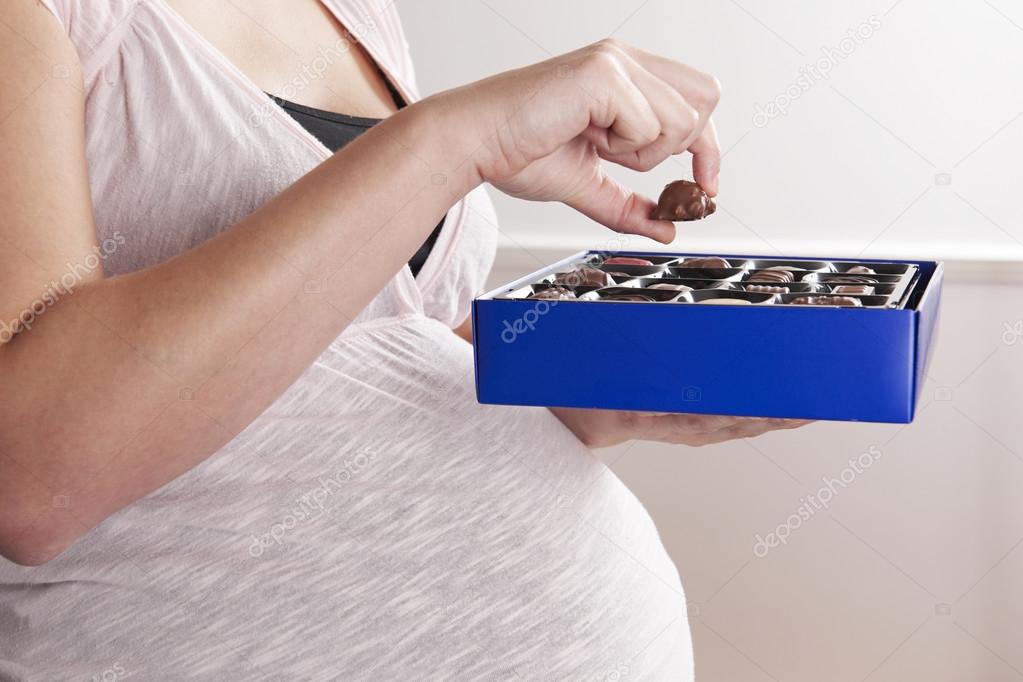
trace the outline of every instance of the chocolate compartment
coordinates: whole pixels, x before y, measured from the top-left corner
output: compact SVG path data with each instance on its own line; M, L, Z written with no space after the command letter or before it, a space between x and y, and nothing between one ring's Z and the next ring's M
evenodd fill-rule
M626 276L631 278L660 276L664 271L664 266L612 265L600 265L596 268L610 274L618 281L620 276Z
M636 280L638 287L648 287L653 284L661 283L668 284L675 284L687 286L694 290L711 289L737 289L738 285L730 281L710 278L704 279L689 279L670 277L665 277L661 278L643 278Z
M755 305L771 304L774 303L778 295L774 294L756 293L751 293L743 291L717 290L703 290L701 291L695 291L691 293L692 302L697 304L718 305L729 305L720 303L721 300L732 301L746 301L750 304ZM743 305L741 304L731 304L734 305Z
M826 292L827 288L815 282L804 282L782 283L777 284L769 283L761 283L744 281L738 285L742 290L746 291L751 286L771 286L784 287L789 289L789 293L800 294L812 294ZM751 293L762 293L760 292L748 292Z
M772 268L791 268L793 272L803 271L824 273L835 272L835 267L831 262L823 261L812 261L772 259L759 259L746 261L745 269L752 271L755 270L764 270Z
M742 278L746 270L740 267L730 268L726 269L722 268L696 268L688 267L670 266L667 270L667 276L678 279L710 279L736 281Z
M659 256L645 256L635 256L649 261L655 266L663 267L678 261L677 257L667 256L669 257ZM598 257L596 261L599 264L603 264L607 259L616 257L619 255L611 252ZM614 264L611 264L606 267L618 267ZM631 267L649 267L647 266L628 266ZM623 256L627 258L632 256Z
M889 306L890 297L881 295L828 294L810 294L814 296L825 296L836 295L855 299L859 300L864 308L881 308ZM843 307L849 309L856 309L851 306L838 306L795 304L791 304L792 299L807 295L805 294L783 294L778 296L780 305L792 305L796 307Z
M851 268L857 266L865 266L870 268L880 275L894 275L901 276L906 274L911 270L912 266L908 264L898 263L847 262L842 261L834 263L835 271L839 273L845 273Z
M590 293L585 300L593 300L605 302L627 302L638 303L642 301L609 301L607 297L618 295L631 296L636 295L647 296L653 299L653 302L668 302L673 301L686 292L682 292L632 287L606 287L608 288L599 289Z

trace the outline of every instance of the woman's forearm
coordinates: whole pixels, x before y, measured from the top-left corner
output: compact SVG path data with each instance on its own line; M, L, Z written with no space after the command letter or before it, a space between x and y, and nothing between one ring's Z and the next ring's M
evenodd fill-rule
M246 426L295 380L408 260L443 214L480 181L469 158L474 150L441 104L427 100L395 115L328 160L250 216L199 247L150 269L86 284L41 317L35 326L0 348L0 369L7 395L0 406L0 552L24 563L44 562L111 513L196 466ZM54 508L53 498L70 499L70 508Z

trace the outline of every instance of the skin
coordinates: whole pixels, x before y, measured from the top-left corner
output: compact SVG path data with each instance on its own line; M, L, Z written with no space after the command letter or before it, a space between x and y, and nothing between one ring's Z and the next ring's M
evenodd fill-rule
M606 177L601 159L639 170L650 169L673 153L692 152L696 181L715 195L720 154L710 115L719 98L716 80L690 67L608 40L553 59L436 95L396 113L377 72L362 49L351 49L297 98L301 104L387 119L240 222L191 251L151 268L114 278L95 270L19 334L0 340L0 375L18 394L0 402L0 555L27 566L46 563L111 514L188 471L232 439L277 398L401 268L449 208L484 181L520 199L563 202L613 229L671 242L674 225L647 218L655 203ZM0 7L0 140L9 170L0 176L0 320L14 320L73 262L81 262L97 245L86 163L82 77L76 52L56 20L33 0L9 0ZM333 45L344 33L314 0L252 0L244 4L172 0L174 8L260 87L273 94L287 82L314 44ZM692 444L754 435L793 423L676 415L654 416L579 410L553 411L587 445L602 446L637 437ZM455 332L469 338L465 324Z

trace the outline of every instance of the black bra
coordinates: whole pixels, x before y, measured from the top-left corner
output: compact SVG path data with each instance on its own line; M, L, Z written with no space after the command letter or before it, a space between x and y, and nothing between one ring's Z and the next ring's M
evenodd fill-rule
M273 95L268 96L281 107L305 129L331 151L336 152L383 119L350 116L326 111L298 104ZM409 266L414 277L418 274L429 255L444 225L443 217L431 234L409 261ZM400 98L396 97L396 101L400 102Z

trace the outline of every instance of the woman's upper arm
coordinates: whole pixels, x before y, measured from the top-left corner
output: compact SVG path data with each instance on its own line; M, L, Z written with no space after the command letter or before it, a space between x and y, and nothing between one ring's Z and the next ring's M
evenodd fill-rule
M58 20L35 0L8 0L0 5L0 148L5 151L0 176L0 347L11 339L12 334L46 310L46 306L59 304L53 292L70 265L80 264L97 245L85 157L85 113L81 69L76 50ZM77 278L72 287L103 274L76 267Z

